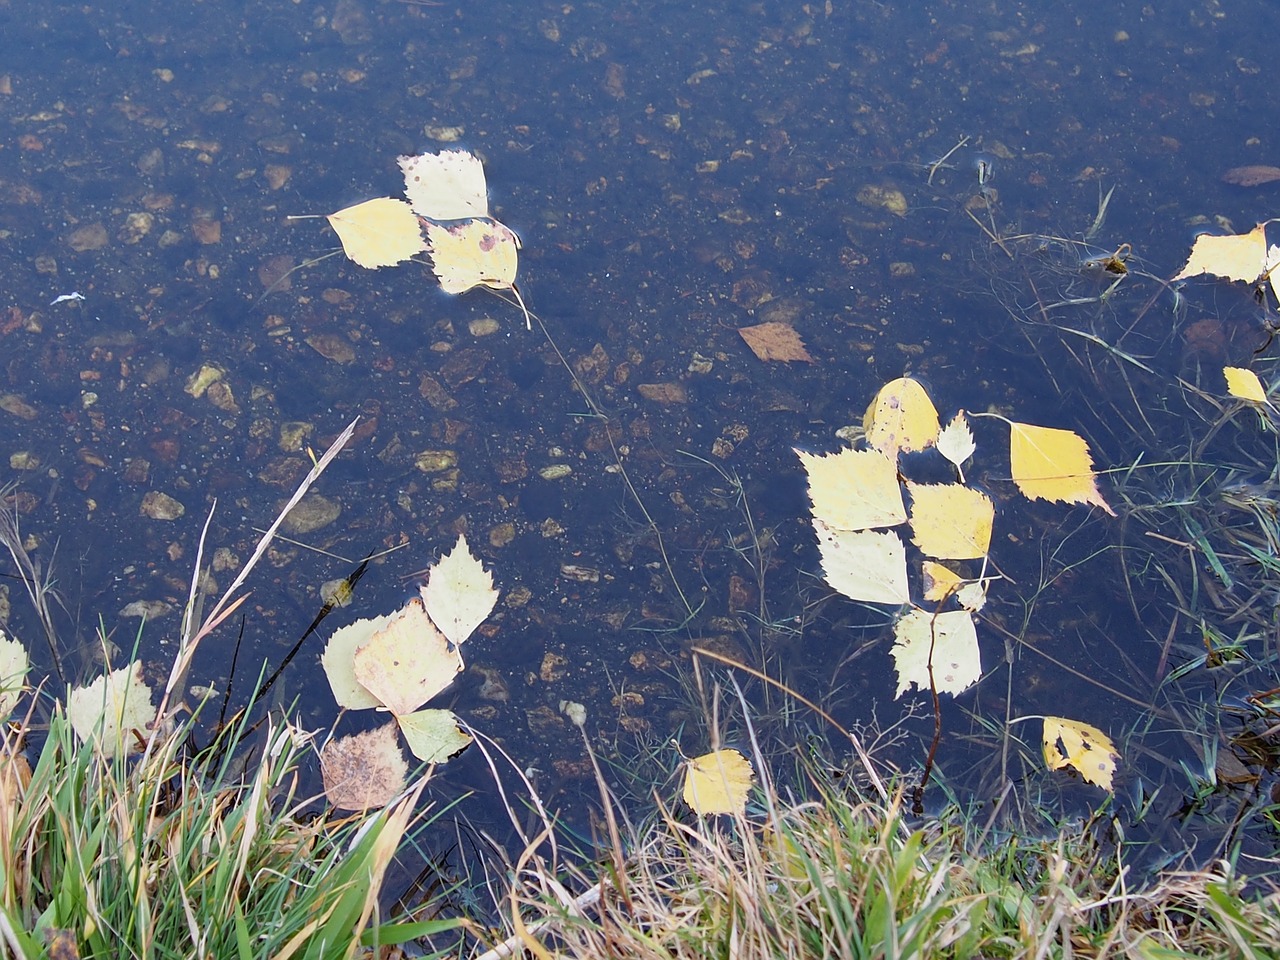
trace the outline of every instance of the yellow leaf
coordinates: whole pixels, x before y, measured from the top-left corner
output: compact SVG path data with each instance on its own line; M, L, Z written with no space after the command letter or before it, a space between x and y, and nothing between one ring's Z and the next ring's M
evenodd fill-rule
M1012 478L1023 495L1031 499L1095 504L1114 517L1114 512L1104 500L1097 486L1091 455L1085 440L1073 431L1011 422L1010 454Z
M397 613L358 620L337 630L327 643L321 656L321 663L336 701L340 707L353 710L370 709L382 705L381 701L362 686L356 678L354 671L354 657L357 649L368 644L372 638L398 616Z
M868 408L864 417L864 428L868 444L894 460L900 451L907 452L921 450L936 442L940 431L939 418L935 407L921 384L910 378L899 378L883 386Z
M0 629L0 722L4 721L14 709L23 690L27 673L29 669L29 661L25 648L18 640L7 637L3 629Z
M1051 770L1071 766L1086 780L1110 792L1118 754L1110 738L1099 729L1089 724L1064 718L1045 716L1043 723L1043 747L1046 764Z
M926 556L942 559L978 559L988 553L994 518L994 506L990 498L979 491L957 484L917 484L908 482L907 486L912 498L911 521L914 542Z
M419 222L408 203L394 198L376 198L338 211L326 217L337 234L347 256L358 265L371 269L395 264L410 258L426 249Z
M405 179L405 192L415 213L430 220L457 220L489 216L485 176L481 159L463 150L453 149L434 154L428 153L416 156L399 156L398 162Z
M488 219L477 219L449 227L433 223L427 223L428 252L432 259L433 268L442 288L449 294L460 294L481 285L497 289L509 289L513 287L517 271L517 252L520 245L517 236L503 224Z
M940 602L955 594L961 585L966 582L960 575L944 565L931 560L925 560L922 565L922 577L924 592L924 599L933 602Z
M93 743L108 757L124 756L139 749L139 742L149 737L157 713L151 701L152 692L142 678L142 665L138 660L129 665L99 677L85 687L70 690L66 707L67 717L80 741Z
M459 727L457 716L451 710L439 709L423 709L396 719L412 753L422 762L442 764L470 744L473 738Z
M905 548L900 538L892 532L835 530L814 517L813 522L819 545L825 580L831 587L850 599L869 602L897 605L909 602Z
M1249 369L1228 366L1223 368L1223 373L1226 380L1228 392L1231 396L1244 400L1257 403L1267 403L1267 397L1266 390L1257 375Z
M722 749L686 761L686 775L683 791L684 801L699 815L744 813L747 797L754 778L754 771L749 761L738 750Z
M891 526L904 522L907 516L894 463L876 450L857 451L852 449L845 449L835 454L816 455L796 450L808 475L812 514L831 527L842 530L859 530Z
M932 688L941 693L960 694L981 677L980 654L972 616L967 610L949 611L936 614L914 607L895 623L895 642L890 652L894 659L899 681L896 697L900 697L912 685L922 690L930 690L930 664L932 664Z
M1267 249L1264 224L1259 224L1248 234L1225 236L1201 235L1195 241L1189 259L1180 272L1172 280L1179 280L1204 274L1208 274L1231 280L1253 282L1264 272L1267 258Z
M374 807L382 807L404 790L408 767L397 741L394 723L388 723L377 729L333 740L326 744L320 755L322 779L326 795L330 803L341 809L361 811Z
M460 535L454 549L430 568L427 583L420 591L426 610L435 626L455 645L462 644L493 610L499 595L493 584L493 577L470 552L464 536Z
M356 680L394 714L401 716L411 713L447 687L464 665L457 651L430 621L420 597L415 597L381 630L355 652L353 669Z

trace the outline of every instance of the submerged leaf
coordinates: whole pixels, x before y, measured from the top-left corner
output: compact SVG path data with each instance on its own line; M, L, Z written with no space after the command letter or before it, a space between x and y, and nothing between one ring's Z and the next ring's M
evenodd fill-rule
M1086 441L1073 431L1011 422L1010 456L1012 478L1024 496L1033 499L1095 504L1114 517L1114 512L1103 498L1098 488L1091 455Z
M371 808L384 806L405 789L408 767L397 741L395 723L387 723L377 729L333 740L326 744L320 755L322 778L326 796L331 804L341 809L363 812Z
M913 379L904 377L889 382L879 391L864 415L864 428L868 445L895 460L900 452L920 451L937 441L940 430L938 413L923 386Z
M457 651L430 621L420 597L415 597L381 630L354 653L354 673L356 680L394 714L401 716L411 713L447 687L463 666Z
M896 696L901 697L912 685L922 690L931 690L930 665L932 663L932 688L938 692L958 695L978 680L981 675L980 653L973 618L967 610L949 611L936 614L914 607L895 623L895 642L890 652L894 659L899 681Z
M457 716L451 710L439 709L424 709L397 718L401 730L412 752L418 759L428 763L443 763L470 744L473 739L471 735L460 729Z
M119 757L138 750L140 741L149 736L156 717L156 711L151 701L152 691L142 679L140 662L135 662L98 678L86 686L70 690L66 706L67 716L77 737L83 742L93 742L106 756Z
M894 463L878 451L845 449L835 454L818 455L796 450L807 473L813 515L832 528L843 530L858 530L894 526L905 521L907 516Z
M396 264L426 250L427 246L417 217L406 202L392 198L375 198L338 211L326 217L337 234L347 256L360 266L372 269Z
M850 599L898 606L909 601L905 547L900 538L892 532L834 530L815 516L813 523L818 539L824 576L828 585Z
M430 220L456 220L489 216L485 176L481 159L464 150L452 149L414 156L400 156L397 161L405 177L405 192L415 213Z
M435 626L455 645L461 645L490 614L496 604L499 594L494 587L492 574L484 569L482 562L471 554L464 536L460 534L454 549L430 568L427 583L420 591L426 610Z
M683 800L699 815L739 814L744 812L746 802L754 777L752 765L738 750L722 749L686 761L686 775L683 791Z
M772 321L751 326L738 328L738 332L757 358L763 361L773 361L790 362L796 361L813 362L813 357L809 354L799 333L787 323Z
M1059 717L1045 716L1043 722L1043 745L1045 761L1050 769L1059 769L1069 766L1077 770L1084 779L1111 792L1118 753L1109 737L1096 727L1086 723Z

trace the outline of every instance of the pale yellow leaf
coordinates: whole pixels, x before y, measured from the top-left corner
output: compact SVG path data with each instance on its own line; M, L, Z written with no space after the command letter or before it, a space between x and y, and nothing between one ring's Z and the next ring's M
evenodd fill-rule
M963 464L972 456L976 449L976 445L965 416L964 411L960 411L939 433L936 445L939 452L956 467L962 483L964 481Z
M413 156L400 156L397 161L405 177L405 192L415 213L430 220L456 220L489 216L485 175L481 159L463 150L453 149Z
M436 627L455 645L463 643L494 609L499 595L493 584L493 576L483 568L482 562L471 554L464 536L460 535L454 549L430 568L427 582L420 591L426 610Z
M868 444L892 459L896 459L899 452L908 452L921 450L936 442L940 429L938 413L923 386L913 379L903 377L890 382L880 389L864 415L864 428Z
M388 723L374 730L333 740L326 744L320 755L322 779L326 795L330 803L341 809L360 811L384 806L405 789L408 767L397 741L396 723Z
M754 777L752 765L738 750L722 749L686 761L686 775L683 790L684 801L699 815L732 814L744 812L746 802Z
M908 482L907 487L911 497L911 526L914 542L926 556L941 559L978 559L988 553L994 518L994 506L990 498L981 492L959 484L917 484Z
M980 580L968 581L958 589L956 595L957 601L965 609L971 612L979 612L985 605L987 596L986 591L986 581Z
M1267 403L1267 394L1265 388L1256 374L1250 369L1227 366L1223 368L1223 373L1226 380L1228 392L1232 397L1256 403Z
M459 294L481 285L497 289L513 288L517 271L517 254L520 244L516 235L503 224L488 219L477 219L452 226L427 223L428 252L432 260L433 268L443 290L448 293Z
M848 448L834 454L815 455L796 449L807 474L813 515L832 528L843 530L859 530L891 526L904 522L907 516L894 462L876 450L857 451Z
M0 722L4 721L14 709L22 692L29 667L29 659L24 646L17 640L9 637L0 628Z
M1110 738L1099 729L1089 724L1060 717L1045 716L1043 723L1043 747L1046 764L1051 769L1059 769L1069 766L1075 769L1085 780L1111 792L1114 773L1119 756Z
M932 689L957 696L981 677L980 655L973 618L967 610L949 611L936 614L914 607L895 623L895 642L890 651L894 659L899 681L896 696L901 697L912 685L921 690L930 690L930 664L932 664Z
M369 269L392 265L411 258L427 248L418 219L407 202L392 198L376 198L338 211L326 217L338 236L346 254L353 262Z
M143 742L150 736L156 716L155 708L152 704L152 691L142 679L142 664L137 661L100 677L86 686L70 690L65 712L79 741L94 743L106 756L117 757L140 751Z
M1103 498L1097 486L1091 454L1085 440L1073 431L1011 422L1010 456L1012 478L1024 496L1033 499L1094 504L1113 516L1114 512Z
M357 649L354 658L354 674L357 681L394 714L402 716L411 713L447 687L463 666L457 651L430 621L420 597L416 597L365 645Z
M824 578L831 587L850 599L883 604L898 605L909 602L905 548L900 538L894 532L858 531L844 531L828 527L822 520L814 518L813 522L820 550Z
M1181 271L1171 279L1175 281L1204 274L1208 274L1231 280L1253 282L1264 272L1267 255L1265 225L1260 224L1247 234L1226 236L1202 235L1195 240L1189 259Z
M401 614L397 613L359 620L337 630L327 643L321 657L321 663L336 701L343 708L356 710L373 708L382 705L381 701L361 685L354 674L354 660L357 649L368 644L375 634L382 630L394 619Z
M459 727L457 716L451 710L439 709L424 709L396 718L412 753L423 762L441 764L470 744L473 738Z

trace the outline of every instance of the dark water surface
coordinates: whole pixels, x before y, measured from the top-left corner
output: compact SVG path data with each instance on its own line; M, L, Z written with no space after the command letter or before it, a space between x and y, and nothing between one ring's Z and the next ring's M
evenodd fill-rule
M403 604L418 572L465 531L504 592L450 705L503 743L556 803L576 808L590 768L559 701L585 702L601 755L617 759L622 791L675 764L668 737L700 752L709 739L688 651L707 646L783 680L880 744L881 760L917 777L934 728L928 694L894 699L888 612L834 597L821 580L797 448L834 451L881 384L906 373L925 381L942 413L989 410L1087 435L1119 517L1016 497L995 420L983 422L971 477L998 501L993 560L1003 574L979 623L985 679L943 709L943 735L928 804L992 802L1040 827L1031 805L1079 817L1101 804L1103 792L1043 768L1034 716L1060 714L1101 726L1122 752L1112 813L1145 864L1240 851L1252 871L1275 853L1270 690L1280 684L1266 523L1274 520L1274 439L1247 410L1219 426L1224 362L1272 372L1267 315L1244 284L1190 283L1179 305L1162 282L1181 267L1197 228L1242 232L1275 213L1276 190L1220 183L1228 167L1280 163L1268 61L1279 18L1273 4L829 3L123 3L0 3L3 139L0 143L0 411L9 495L34 558L55 566L67 649L90 648L99 622L126 652L149 603L140 649L152 678L166 674L202 526L214 499L212 581L224 589L319 450L358 414L357 440L320 481L312 529L295 529L253 578L232 701L244 702L260 662L276 664L321 608L321 584L346 576L364 555L407 543L370 567L350 607L335 612L278 684L311 727L329 726L336 712L317 663L328 628ZM337 256L285 273L335 246L321 214L401 188L397 155L457 144L484 157L494 213L523 236L520 288L607 420L594 415L542 333L486 292L447 297L417 263L369 272ZM822 722L750 683L770 743L807 750L827 737ZM815 362L762 363L735 329L770 320L794 325ZM225 690L236 626L201 653L192 678ZM447 768L439 790L485 785L487 770L467 755ZM39 637L20 586L7 579L10 631ZM1128 275L1114 292L1092 266L1129 244ZM156 492L182 504L181 517L157 519ZM1224 578L1195 546L1195 529L1213 544ZM344 733L375 719L345 716Z

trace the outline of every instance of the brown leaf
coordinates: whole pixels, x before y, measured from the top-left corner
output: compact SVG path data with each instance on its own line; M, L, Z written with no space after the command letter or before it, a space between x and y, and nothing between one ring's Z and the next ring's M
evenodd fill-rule
M1265 165L1247 165L1229 169L1223 174L1221 179L1225 183L1247 187L1253 187L1280 180L1280 167Z
M787 362L798 361L813 362L813 358L808 352L799 334L789 325L778 322L767 322L748 327L738 328L738 332L755 355L762 361L776 361Z

